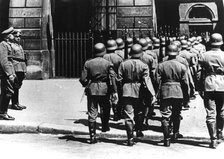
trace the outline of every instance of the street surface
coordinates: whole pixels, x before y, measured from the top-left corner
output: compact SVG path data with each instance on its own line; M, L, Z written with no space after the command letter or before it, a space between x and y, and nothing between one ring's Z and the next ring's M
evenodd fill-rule
M224 143L220 145L216 150L208 148L208 140L193 139L184 139L177 143L171 145L171 147L166 147L162 146L161 139L160 137L156 138L144 138L144 141L140 141L132 147L127 147L124 143L126 138L100 138L100 142L96 144L92 145L88 144L87 141L89 137L88 135L57 135L35 134L0 134L0 141L1 158L14 159L14 158L23 159L31 159L29 158L38 159L42 158L63 159L119 159L138 159L142 158L163 159L167 158L168 159L186 159L195 158L193 159L201 158L205 159L210 158L214 158L223 156Z
M101 133L100 128L100 119L97 120L97 135L99 139L99 143L92 145L89 144L88 125L86 110L86 97L80 102L83 90L77 79L61 79L59 80L25 80L20 94L21 100L21 104L27 105L27 109L22 111L9 110L9 114L14 116L16 119L13 123L39 122L63 125L73 127L80 132L72 135L29 134L0 134L0 156L9 159L21 158L24 159L37 158L76 159L106 159L114 158L131 159L150 158L154 159L159 158L175 159L196 158L214 158L217 156L222 158L224 150L224 143L220 144L216 150L208 148L209 142L209 136L205 121L206 114L203 106L203 102L198 94L196 99L191 101L189 110L182 110L183 119L181 123L180 131L185 138L179 140L178 143L171 144L171 147L164 147L162 142L163 136L161 131L160 114L157 106L155 110L156 115L153 119L149 120L149 129L144 131L145 137L136 140L137 144L132 147L126 146L126 132L123 124L110 121L111 131L112 136Z

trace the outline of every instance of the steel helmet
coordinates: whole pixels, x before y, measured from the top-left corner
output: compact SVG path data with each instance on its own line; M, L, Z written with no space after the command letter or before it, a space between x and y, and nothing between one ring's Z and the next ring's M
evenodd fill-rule
M177 45L173 44L172 44L168 46L168 50L167 55L170 56L177 56L178 54L178 49Z
M102 43L98 43L94 45L94 50L95 56L100 57L104 56L106 53L106 49L104 44Z
M186 40L181 40L181 44L182 48L186 48L184 49L188 48L188 41Z
M132 47L133 43L133 38L129 37L128 37L126 41L128 46L128 48Z
M154 40L153 46L159 47L160 45L160 40L158 38Z
M116 41L118 49L123 49L125 45L124 46L124 42L122 38L117 38Z
M148 44L146 40L147 39L141 38L139 41L139 43L142 47L143 52L144 51L148 49Z
M117 44L115 40L111 39L112 40L108 40L106 46L108 51L115 51L117 48Z
M139 44L134 44L131 48L130 55L129 53L130 56L139 58L142 54L143 53L142 46Z
M222 35L218 33L215 33L211 35L210 42L212 46L221 46L223 44L223 40Z

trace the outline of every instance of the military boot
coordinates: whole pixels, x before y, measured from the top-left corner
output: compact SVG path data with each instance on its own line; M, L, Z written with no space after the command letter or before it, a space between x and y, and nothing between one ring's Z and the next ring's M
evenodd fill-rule
M169 125L169 121L168 121L164 119L163 121L162 119L162 127L164 138L164 146L169 147L170 145L170 132Z
M96 134L96 122L89 122L89 128L90 140L90 144L93 144L97 143Z
M175 118L173 121L173 132L172 141L174 142L179 138L183 138L183 135L179 133L180 123L181 120L179 118Z
M110 131L109 124L109 114L108 113L106 114L101 114L101 119L102 127L101 131L104 132Z
M217 118L217 139L220 140L224 140L222 131L223 131L224 122L224 118Z
M139 113L137 119L135 127L136 125L136 137L143 137L144 136L143 131L142 133L143 127L144 117L142 113Z
M207 126L209 133L211 141L211 144L210 142L209 147L215 149L218 145L217 136L216 123L207 123Z
M134 145L133 130L134 125L133 125L132 121L126 120L125 123L125 125L127 133L127 138L128 138L127 142L127 146L133 146Z

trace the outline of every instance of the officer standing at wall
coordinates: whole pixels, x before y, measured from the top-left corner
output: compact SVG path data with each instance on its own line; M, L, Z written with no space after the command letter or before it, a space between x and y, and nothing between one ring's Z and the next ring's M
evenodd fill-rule
M172 120L173 124L173 141L174 141L180 136L179 132L181 117L181 112L183 99L185 95L183 94L188 92L188 86L186 74L187 68L182 64L176 60L176 56L178 55L178 48L176 45L172 44L168 46L168 51L167 53L169 57L167 61L160 63L157 69L157 83L161 83L160 94L160 98L161 102L160 106L160 110L162 117L162 122L161 120L164 137L164 146L170 146L170 139L171 141L170 132L170 120Z
M145 85L151 94L152 99L155 95L154 90L152 84L148 86L148 80L150 80L149 74L149 70L147 64L146 64L139 59L142 55L143 51L141 45L137 44L134 44L131 49L130 55L131 57L132 58L128 59L121 63L118 72L118 79L121 81L122 85L122 95L124 107L124 113L125 123L127 134L127 139L128 137L127 144L129 146L133 146L134 143L133 138L133 130L134 126L137 133L141 133L143 124L143 112L145 109L140 98L140 89L143 83L145 83Z
M20 46L21 38L21 31L17 30L14 30L13 34L14 36L14 43L11 44L13 51L13 56L12 61L17 78L16 78L14 90L14 95L13 95L11 100L12 102L12 106L13 108L17 108L23 110L21 109L26 109L26 106L21 105L19 102L19 89L21 88L23 80L25 79L27 69L26 67L25 54L23 49L21 45Z
M211 141L210 145L208 146L211 148L215 148L218 146L219 140L223 139L223 134L222 134L224 123L224 53L220 48L222 44L223 46L223 40L222 35L218 33L214 33L213 35L212 33L210 40L211 50L206 52L200 55L199 62L202 68L203 72L201 73L202 81L201 81L204 86L204 91L203 89L200 93L204 100L204 104L206 111L207 114L206 119L207 126L209 133Z
M85 90L87 97L88 115L90 139L90 143L92 144L97 142L96 135L96 119L98 115L98 105L100 108L100 113L102 125L102 131L109 131L109 126L110 106L109 97L111 93L114 100L118 100L117 90L115 78L115 73L113 69L113 64L102 57L106 54L106 49L104 44L102 43L98 43L94 45L94 50L95 58L89 60L85 62L81 76L80 81L83 87L86 87Z
M13 31L14 30L13 27L10 27L10 28L2 32L2 35L4 39L0 44L0 78L1 82L0 99L0 119L5 120L15 120L15 118L9 115L8 114L8 107L10 99L12 96L14 92L14 82L16 75L11 61L12 49L8 42L9 42L9 39L13 39L13 35L11 34Z

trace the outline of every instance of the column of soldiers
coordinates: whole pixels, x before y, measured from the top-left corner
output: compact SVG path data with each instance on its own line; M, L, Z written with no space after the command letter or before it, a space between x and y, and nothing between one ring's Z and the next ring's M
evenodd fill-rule
M15 120L15 118L9 115L8 112L8 108L10 108L16 110L21 110L26 109L26 106L21 105L19 102L19 89L21 88L23 80L25 79L26 70L26 66L24 50L20 44L21 36L21 31L17 30L12 27L11 27L6 30L4 30L1 34L3 38L3 40L0 44L0 82L1 84L0 89L1 87L0 96L0 120ZM11 99L11 105L9 105L10 101Z
M187 38L187 36L173 37L151 37L140 38L135 42L130 36L125 43L122 38L108 40L106 44L98 43L94 47L95 58L86 61L80 80L85 89L88 101L88 107L90 138L90 143L96 143L96 118L98 114L98 104L100 107L100 115L102 123L102 132L110 131L109 124L110 108L112 108L115 121L123 118L125 121L125 127L127 134L127 145L131 146L135 145L133 132L136 131L136 137L143 137L144 126L148 125L148 119L156 114L154 112L154 103L158 104L162 118L161 122L164 138L164 146L170 146L170 143L174 142L183 136L179 131L181 121L183 118L181 114L182 109L189 109L189 102L194 99L197 91L203 98L207 115L206 120L211 142L209 146L215 149L223 138L222 132L224 123L224 64L224 54L220 48L223 43L222 36L215 32L210 39L210 46L212 51L206 51L206 47L202 43L203 38L200 36ZM128 52L124 52L124 47L128 47Z

